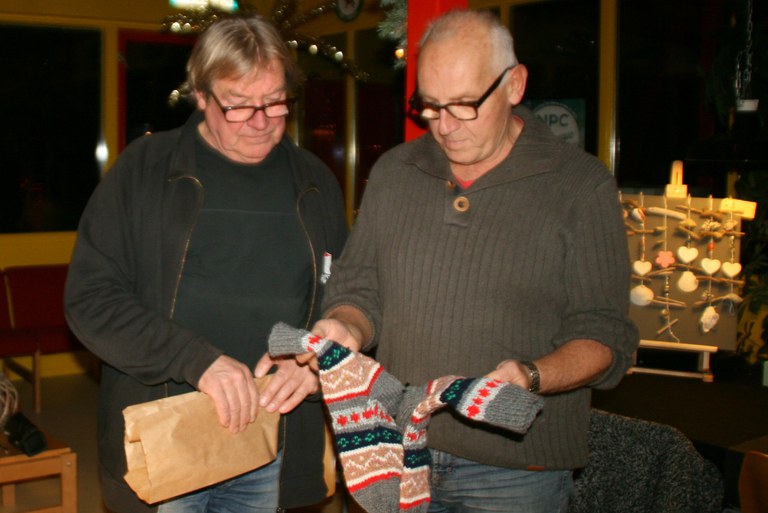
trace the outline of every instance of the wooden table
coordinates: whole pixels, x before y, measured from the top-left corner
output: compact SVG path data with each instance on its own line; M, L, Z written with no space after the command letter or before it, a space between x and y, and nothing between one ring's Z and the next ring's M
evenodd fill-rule
M24 454L9 442L4 434L0 433L0 480L0 489L2 493L2 506L14 507L16 503L16 493L15 487L18 482L46 478L54 476L60 477L61 487L61 505L39 509L30 510L26 513L77 513L77 456L68 446L45 433L48 449L31 457Z

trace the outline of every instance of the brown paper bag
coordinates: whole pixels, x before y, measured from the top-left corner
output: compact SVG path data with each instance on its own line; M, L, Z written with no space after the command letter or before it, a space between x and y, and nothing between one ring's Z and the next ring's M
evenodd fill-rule
M200 391L126 407L123 412L125 420L125 447L127 462L126 481L142 500L151 504L209 486L262 466L274 460L277 454L279 413L260 410L256 420L241 433L233 434L220 425L213 400ZM263 389L268 381L268 377L256 381L259 389Z

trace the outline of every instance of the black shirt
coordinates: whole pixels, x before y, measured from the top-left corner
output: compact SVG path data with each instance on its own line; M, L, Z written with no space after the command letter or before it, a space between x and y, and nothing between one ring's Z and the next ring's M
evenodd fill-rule
M240 164L225 158L199 138L196 150L197 174L204 188L204 204L193 232L183 271L174 317L175 321L204 336L230 356L252 367L267 350L267 338L272 326L280 320L295 326L301 325L306 314L312 273L311 253L296 213L296 196L286 153L279 145L260 164ZM173 391L179 394L193 389L188 385Z

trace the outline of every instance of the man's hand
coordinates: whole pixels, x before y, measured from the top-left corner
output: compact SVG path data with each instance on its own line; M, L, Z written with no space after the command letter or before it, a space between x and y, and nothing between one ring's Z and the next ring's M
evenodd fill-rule
M326 339L331 340L353 351L359 352L363 344L361 330L351 324L336 319L328 318L317 321L312 328L312 333Z
M517 385L527 390L530 385L530 378L526 367L523 366L519 361L513 360L505 360L498 364L498 365L494 371L486 375L487 378L492 379L497 379L501 381Z
M271 412L278 411L282 414L288 413L300 404L306 397L319 391L319 381L315 372L305 363L301 363L292 356L273 357L266 353L258 362L255 369L255 377L264 377L274 365L277 369L266 388L262 392L259 401L260 406ZM307 354L310 358L314 354Z
M567 342L554 351L535 360L540 376L540 385L539 394L548 395L576 389L588 385L600 377L611 365L613 357L612 350L607 346L597 341L589 339L576 339ZM528 389L530 385L530 375L526 367L517 360L503 360L487 377L515 384L523 388Z
M256 418L259 405L259 393L254 381L254 377L248 366L226 355L220 355L202 375L197 385L198 390L212 397L214 401L221 425L229 429L233 434L245 429L248 423L253 422Z

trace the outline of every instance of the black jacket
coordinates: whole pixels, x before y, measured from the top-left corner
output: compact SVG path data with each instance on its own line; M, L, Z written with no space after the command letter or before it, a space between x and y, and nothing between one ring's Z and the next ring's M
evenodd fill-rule
M150 510L125 483L124 422L122 411L126 406L165 397L168 381L195 383L222 351L204 338L172 322L175 300L189 241L203 201L203 187L195 176L194 147L201 115L196 112L182 128L142 137L129 145L92 195L81 219L65 292L65 305L68 324L84 345L103 361L98 427L103 496L107 506L118 513L143 512ZM284 137L280 144L287 149L295 177L297 210L314 258L314 282L305 328L317 318L324 280L321 276L323 252L339 257L347 234L341 193L336 178L319 159ZM281 507L294 507L322 501L326 491L322 476L322 454L324 443L322 403L318 397L309 399L283 419L284 457L281 484Z

